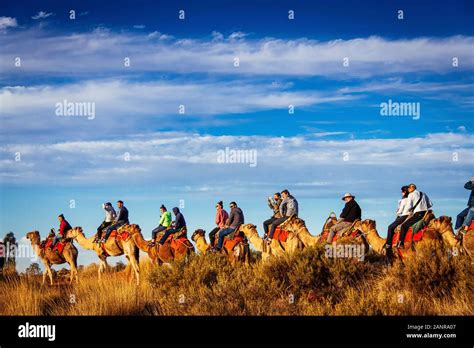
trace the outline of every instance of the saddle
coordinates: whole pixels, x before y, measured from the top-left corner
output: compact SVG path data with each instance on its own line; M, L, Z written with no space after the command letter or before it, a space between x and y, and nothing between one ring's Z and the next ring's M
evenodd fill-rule
M286 242L287 238L288 238L289 232L285 230L280 227L277 227L275 230L273 237L273 239L274 239L281 242Z
M238 244L243 243L247 240L246 239L240 231L240 225L237 229L230 234L224 237L223 246L223 247L227 252L231 252ZM214 245L212 246L217 246L218 240L218 238L215 238Z
M64 240L59 240L53 248L52 251L57 251L61 255L64 249L64 247L71 241L66 240L62 239ZM53 242L54 238L55 237L49 237L41 242L40 244L40 248L44 251L49 248L50 248Z

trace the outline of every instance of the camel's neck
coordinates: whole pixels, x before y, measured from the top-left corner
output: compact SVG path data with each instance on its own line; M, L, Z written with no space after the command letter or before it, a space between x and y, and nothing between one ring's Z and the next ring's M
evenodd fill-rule
M447 231L440 232L443 240L446 243L451 247L455 247L459 245L460 242L455 237L454 233L450 230L445 230Z
M313 244L319 240L319 237L317 236L313 236L309 231L306 226L303 226L298 229L291 229L294 231L304 244Z
M36 255L40 257L41 255L41 250L40 246L39 241L31 241L31 244L32 248Z
M149 241L145 240L143 236L140 231L135 232L137 233L133 233L133 239L135 243L138 247L141 250L147 253L150 251Z
M262 252L263 252L263 239L260 237L259 236L256 230L252 230L248 233L247 237L257 251Z
M205 254L209 248L209 244L206 241L204 236L198 236L197 240L195 242L198 249L202 254Z
M89 250L93 250L94 248L94 242L93 244L94 237L88 238L84 237L86 236L81 232L79 232L76 238L77 241L82 248Z
M367 241L372 248L376 253L381 253L384 247L386 240L378 235L378 233L376 229L375 228L373 229L368 231L365 235Z

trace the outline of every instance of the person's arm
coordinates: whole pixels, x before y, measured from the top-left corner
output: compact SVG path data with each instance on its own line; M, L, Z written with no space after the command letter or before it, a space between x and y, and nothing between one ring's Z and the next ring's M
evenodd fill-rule
M163 225L165 221L165 214L163 214L160 216L159 225Z
M349 209L349 204L346 203L340 215L340 218L344 219L348 215L350 208Z

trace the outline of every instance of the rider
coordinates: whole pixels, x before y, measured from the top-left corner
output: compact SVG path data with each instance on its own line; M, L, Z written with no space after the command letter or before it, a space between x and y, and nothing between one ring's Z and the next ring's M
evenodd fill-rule
M101 232L112 224L116 216L116 214L115 210L110 202L102 203L102 207L105 212L105 219L97 229L96 242L99 240Z
M119 200L117 202L117 206L118 212L114 220L114 223L108 227L107 228L105 237L101 240L102 244L106 242L111 232L115 229L116 229L125 224L129 224L128 214L128 210L127 209L124 205L123 201Z
M398 203L398 208L396 214L397 216L393 223L388 226L388 231L386 243L384 246L387 250L391 250L392 246L393 237L396 227L405 221L409 214L408 203L408 186L404 186L400 188L402 197Z
M433 205L429 198L425 193L421 192L416 189L416 185L412 183L408 186L407 208L410 214L410 215L401 225L400 232L400 236L399 240L397 244L397 248L404 249L404 240L407 232L409 228L417 222L423 219L425 214Z
M59 214L58 219L60 224L59 229L59 233L55 236L51 245L50 244L50 249L53 249L57 242L65 237L67 231L68 231L72 228L68 221L65 218L63 214ZM55 230L51 230L52 232Z
M353 222L357 220L361 220L361 208L355 200L355 196L350 193L346 193L342 198L346 203L340 215L340 218L336 224L331 227L327 239L327 243L331 243L335 235L340 231L350 227L353 223Z
M216 226L209 234L210 242L211 247L214 246L216 233L220 230L225 227L225 224L229 216L227 212L223 207L223 203L224 202L220 201L216 203L216 216L215 220Z
M465 183L464 188L471 191L470 194L467 205L468 207L458 214L457 217L455 227L456 230L467 230L471 223L474 215L474 177L469 181Z
M218 243L215 249L216 251L220 251L223 245L224 238L228 235L237 230L244 222L244 215L240 207L238 207L236 202L230 202L230 209L231 209L229 218L227 219L226 224L227 228L222 229L219 233Z
M163 204L160 208L161 215L160 217L159 226L152 230L152 239L150 243L149 244L152 248L155 244L156 237L158 233L167 229L171 224L172 217L170 212L168 212L166 208Z
M290 194L288 190L284 189L281 193L283 199L280 204L279 209L279 213L281 217L274 220L271 225L270 232L266 239L267 243L270 244L274 234L276 228L290 217L294 215L298 216L298 203L296 199Z
M172 210L175 216L175 220L173 223L174 228L168 228L165 232L161 239L159 240L158 244L163 245L171 233L172 234L173 234L179 231L183 228L186 227L186 223L184 217L180 211L179 208L175 207Z
M276 220L282 216L280 213L279 208L282 201L280 192L276 192L273 197L269 197L268 200L268 205L270 209L272 209L273 213L272 217L270 219L266 220L263 223L264 235L265 238L268 234L269 226Z

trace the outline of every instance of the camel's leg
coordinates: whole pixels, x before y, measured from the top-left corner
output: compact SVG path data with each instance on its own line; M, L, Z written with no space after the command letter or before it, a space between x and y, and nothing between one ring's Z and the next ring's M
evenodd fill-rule
M133 245L128 248L128 255L129 262L135 274L137 285L139 285L139 263L136 256L135 251L136 246Z
M46 267L43 273L43 277L41 286L43 286L45 283L47 274L47 270Z
M48 273L50 280L50 285L53 285L53 278L52 271L50 265L46 262L44 262L45 270L45 272L43 278L43 283L44 283L46 272Z
M106 258L100 258L99 265L98 273L99 281L101 281L102 277L102 273L103 273L107 266L107 263Z
M66 261L70 266L70 279L69 283L70 285L73 281L74 279L74 275L76 278L76 282L78 282L78 280L77 263L73 256L64 254L64 257Z

